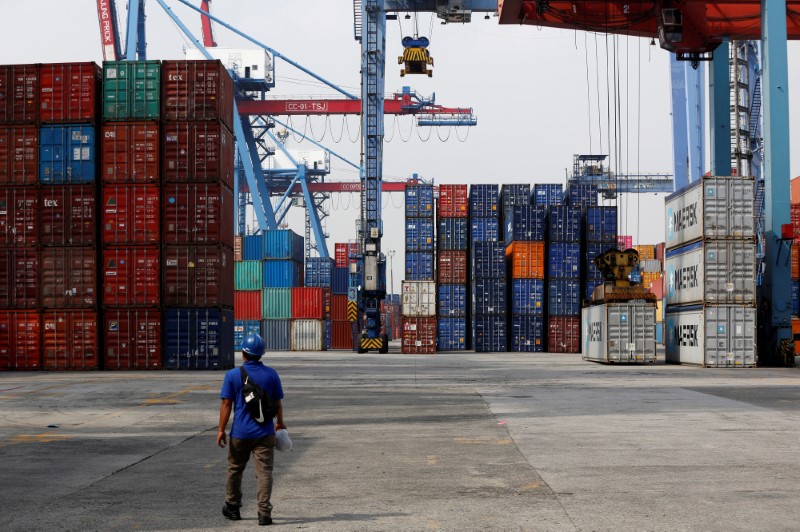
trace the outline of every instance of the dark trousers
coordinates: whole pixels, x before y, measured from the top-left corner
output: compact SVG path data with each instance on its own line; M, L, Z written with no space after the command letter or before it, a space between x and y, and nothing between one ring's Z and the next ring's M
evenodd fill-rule
M230 438L228 458L228 476L226 488L226 503L231 506L240 507L242 496L242 476L251 454L254 458L258 490L257 496L258 500L258 515L263 516L271 516L272 509L271 498L273 479L274 449L276 440L275 434L261 438L253 439L244 439Z

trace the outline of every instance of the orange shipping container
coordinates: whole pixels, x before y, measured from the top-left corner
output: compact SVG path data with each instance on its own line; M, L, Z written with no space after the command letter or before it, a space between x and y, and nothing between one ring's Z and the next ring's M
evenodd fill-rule
M506 247L506 255L511 264L511 274L512 278L521 279L527 278L534 279L544 279L546 260L544 242L536 241L538 242L514 242Z
M234 238L234 262L238 262L243 260L242 253L242 236L237 234Z
M791 250L791 277L795 280L800 279L800 245L792 245Z
M638 252L640 261L651 259L655 259L655 246L651 245L643 245L641 244L633 247Z
M790 200L792 204L800 203L800 177L796 177L790 181Z

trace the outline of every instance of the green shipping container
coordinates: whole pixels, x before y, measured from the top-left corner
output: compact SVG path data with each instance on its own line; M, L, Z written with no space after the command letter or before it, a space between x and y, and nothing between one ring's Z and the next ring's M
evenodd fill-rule
M291 288L264 288L262 294L262 319L290 319L292 307L291 292Z
M158 119L160 115L160 85L161 69L159 61L114 61L103 63L103 118L110 120L139 120Z
M263 286L262 282L263 268L261 261L241 261L235 263L235 290L242 290L246 291L253 290L261 290Z

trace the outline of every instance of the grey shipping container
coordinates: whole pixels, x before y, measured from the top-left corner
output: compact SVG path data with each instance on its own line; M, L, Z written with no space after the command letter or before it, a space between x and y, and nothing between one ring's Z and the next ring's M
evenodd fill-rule
M583 359L608 363L620 362L625 363L652 363L656 361L656 307L655 303L639 302L597 304L582 309L582 317Z
M707 367L754 367L756 363L756 308L732 305L708 306L671 307L667 310L665 332L665 358L668 363L699 365Z
M291 320L287 319L266 319L261 321L261 329L266 351L290 351L291 347Z
M326 332L327 326L325 320L298 319L291 322L291 351L322 351L326 349Z

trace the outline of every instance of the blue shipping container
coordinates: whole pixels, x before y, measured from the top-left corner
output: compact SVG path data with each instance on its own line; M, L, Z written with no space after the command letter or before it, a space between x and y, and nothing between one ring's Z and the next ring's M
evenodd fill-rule
M341 295L347 294L348 290L348 282L349 276L347 267L334 267L332 275L332 294Z
M329 258L315 257L305 259L305 273L304 277L305 281L304 286L309 287L331 288L332 280L332 271L334 267L334 260Z
M551 242L559 241L570 242L580 242L581 236L581 224L582 218L580 209L565 206L550 207L549 218L549 238Z
M604 283L604 280L600 277L596 277L592 278L588 278L586 282L586 287L585 298L591 301L593 292L595 287Z
M544 241L546 237L547 207L541 206L525 205L527 206L515 206L509 209L505 227L505 243L508 245L516 241L524 242L539 241Z
M437 338L439 351L457 351L466 349L467 331L466 322L466 318L440 318L438 321Z
M505 279L480 279L474 279L472 294L472 299L471 310L473 316L505 316L507 312L507 288Z
M258 234L256 235L247 235L242 238L242 258L246 261L259 261L264 259L264 234Z
M553 278L579 278L581 273L581 248L580 243L560 242L551 242L548 251L548 275Z
M304 238L287 229L281 229L277 230L269 230L264 232L264 259L290 259L302 263L304 258Z
M499 189L497 185L484 184L470 185L469 197L470 211L470 217L480 218L498 217L498 211Z
M434 235L435 227L433 218L406 218L405 223L405 239L406 251L433 251L435 248L435 237Z
M664 331L663 322L657 322L656 325L656 343L658 344L662 344L663 346L664 340L663 335Z
M796 280L792 280L792 314L796 316L800 316L800 281Z
M589 242L608 242L616 245L617 239L617 206L595 206L586 208L586 240Z
M507 185L502 185L500 192L500 200L502 208L502 216L507 216L506 212L513 206L520 206L529 205L531 202L531 188L529 184L511 184Z
M546 303L545 298L545 291L544 280L540 279L513 279L511 283L511 299L512 315L519 315L543 316Z
M423 217L432 218L434 214L434 194L432 185L412 185L405 188L405 215L407 218L414 217Z
M257 320L236 320L234 323L234 351L241 351L241 345L244 338L250 334L261 334L261 323Z
M424 280L435 281L434 273L435 271L434 264L434 253L430 252L411 252L406 254L406 265L405 280Z
M470 242L491 241L498 241L500 233L499 228L499 219L495 217L485 217L481 218L472 218L470 222Z
M593 262L596 257L610 249L616 249L617 247L616 243L587 243L587 248L584 264L584 269L585 275L589 278L602 278L602 275Z
M548 279L548 312L550 316L579 316L581 308L581 285L579 280L575 279Z
M546 206L559 205L563 204L563 189L561 184L555 184L547 183L545 184L535 184L531 203L537 205L542 205Z
M510 351L515 352L543 352L545 344L544 329L544 320L543 316L514 316L511 318L510 331Z
M263 288L281 288L300 287L303 279L303 264L290 260L267 260L263 262Z
M439 250L448 251L467 251L469 235L469 224L467 218L440 218L438 221L438 246Z
M476 352L507 352L506 317L488 316L477 316L472 319L473 327L473 347Z
M598 202L598 195L596 191L595 185L584 183L570 183L568 187L564 203L570 206L577 207L584 207L596 206Z
M506 278L506 265L505 248L503 244L499 242L474 242L471 253L471 270L473 278Z
M164 369L229 369L234 367L234 329L233 310L225 310L214 308L166 308L164 315Z
M287 319L266 319L261 321L262 335L264 341L266 351L289 351L291 348L291 320Z
M439 309L438 313L439 317L446 318L461 318L466 317L467 303L467 287L464 285L444 284L438 286L438 305Z
M91 125L83 125L69 124L42 126L40 130L39 163L39 181L48 184L79 183L93 182L96 178L96 147L95 128Z

